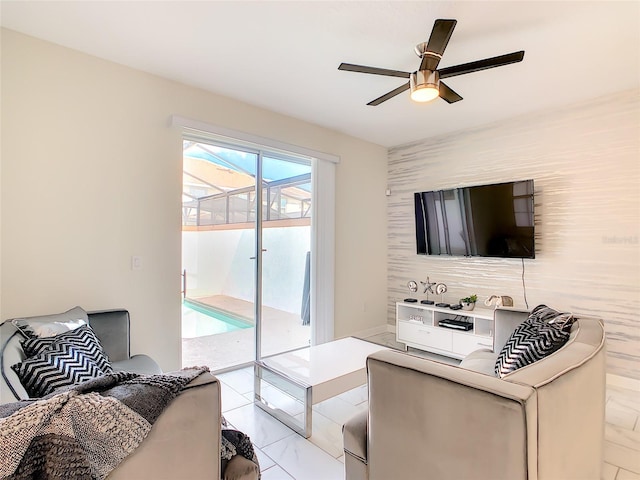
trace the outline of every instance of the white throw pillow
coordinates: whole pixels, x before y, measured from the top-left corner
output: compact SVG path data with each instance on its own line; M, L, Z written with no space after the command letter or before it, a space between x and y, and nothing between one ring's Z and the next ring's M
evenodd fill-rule
M34 317L18 318L12 320L12 324L16 327L25 338L42 337L51 337L69 331L73 330L83 325L88 325L88 314L80 307L75 307L65 312L58 314Z

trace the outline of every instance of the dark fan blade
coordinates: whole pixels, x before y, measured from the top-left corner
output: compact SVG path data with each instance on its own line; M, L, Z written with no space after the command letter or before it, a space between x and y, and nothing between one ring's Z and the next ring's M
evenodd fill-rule
M409 89L411 84L408 82L397 88L378 98L368 103L367 105L372 106L376 106L385 101Z
M429 52L433 52L439 56L424 55L421 63L420 70L435 70L439 64L440 58L443 54L446 48L457 22L456 20L451 20L439 19L435 21L426 49Z
M441 81L440 80L439 87L439 96L449 104L454 103L463 99L462 97Z
M338 69L340 70L356 72L363 73L397 77L404 78L409 78L411 73L401 71L378 68L351 64L341 63Z
M445 68L438 70L441 79L474 72L482 70L501 66L522 61L524 55L524 51L520 51L495 57L485 59Z

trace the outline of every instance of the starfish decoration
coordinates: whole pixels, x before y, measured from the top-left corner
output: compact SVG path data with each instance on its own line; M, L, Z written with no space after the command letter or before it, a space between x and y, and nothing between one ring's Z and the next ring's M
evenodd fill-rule
M421 281L421 283L424 287L424 289L423 293L425 293L429 292L433 294L434 294L432 287L436 285L436 282L430 282L430 280L428 276L426 282Z

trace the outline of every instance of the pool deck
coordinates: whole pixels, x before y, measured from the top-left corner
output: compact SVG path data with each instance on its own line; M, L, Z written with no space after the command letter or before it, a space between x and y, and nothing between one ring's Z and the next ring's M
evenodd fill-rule
M182 363L184 367L193 366L208 366L213 372L254 361L255 328L246 328L230 332L193 338L182 338ZM310 326L302 326L302 321L299 315L294 314L269 307L263 307L262 356L270 355L309 345L310 333ZM234 314L246 318L253 318L254 303L222 295L213 296L194 298L199 302Z

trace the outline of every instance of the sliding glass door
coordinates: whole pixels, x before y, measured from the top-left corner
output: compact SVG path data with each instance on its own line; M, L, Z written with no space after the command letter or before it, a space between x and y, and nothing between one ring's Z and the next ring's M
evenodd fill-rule
M262 158L262 195L263 201L262 224L262 264L261 279L262 302L259 358L310 345L310 329L311 207L311 162L300 159L266 154Z
M258 160L257 154L186 138L183 143L183 216L182 239L183 291L182 326L183 365L204 365L219 370L253 361L255 348L255 258L257 197L255 176Z
M308 345L310 340L310 298L311 160L235 145L222 144L206 139L185 136L183 147L183 225L182 229L183 297L183 365L207 365L214 371L245 364L255 359Z

